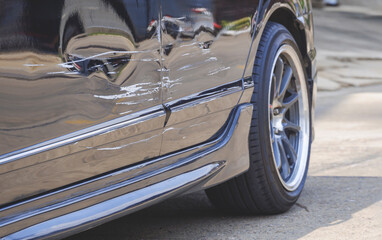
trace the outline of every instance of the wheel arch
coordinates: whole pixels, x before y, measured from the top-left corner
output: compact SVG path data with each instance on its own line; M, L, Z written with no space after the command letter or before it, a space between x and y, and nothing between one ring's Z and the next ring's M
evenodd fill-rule
M282 25L291 33L297 44L302 56L303 63L303 67L307 75L307 76L311 93L313 90L313 79L315 75L315 66L313 62L314 61L316 52L314 47L312 26L311 5L310 1L303 1L304 5L299 1L292 0L286 1L280 0L271 4L270 0L266 0L264 4L261 0L256 13L254 15L254 21L252 33L254 33L253 40L248 59L247 66L253 66L257 53L258 45L268 22L270 21L278 23ZM244 82L243 84L245 89L253 87L251 77L253 73L252 67L246 67L243 78ZM247 102L249 96L242 96L240 102Z
M262 1L260 0L256 13L254 14L253 35L253 41L248 58L247 65L244 72L243 80L244 92L238 103L250 102L252 89L254 87L252 78L253 70L252 65L253 67L256 57L259 43L268 22L272 21L280 24L290 31L297 44L302 56L303 63L303 67L307 76L309 91L311 95L311 103L313 108L312 112L314 112L315 104L315 97L317 89L316 78L317 80L316 62L315 64L316 51L314 47L313 34L313 21L311 9L312 9L311 1L307 0L302 1L292 0L280 0L274 1L266 0ZM314 123L312 123L312 127L314 130Z
M297 15L296 10L291 8L290 5L280 4L276 4L279 6L276 6L268 12L268 15L266 19L264 19L264 27L269 21L278 23L284 26L292 35L296 42L301 54L303 58L304 65L303 65L309 77L311 74L311 63L310 59L308 55L308 50L306 34L305 27L305 22Z
M296 42L302 57L304 70L307 77L311 103L312 107L312 142L315 137L314 117L317 88L317 83L316 54L316 50L314 46L313 22L312 9L312 4L310 0L299 1L293 0L289 0L288 3L282 2L277 2L270 6L265 4L263 12L263 18L259 20L259 26L256 38L260 39L267 23L270 21L278 23L284 26L292 35ZM253 56L256 56L257 49Z

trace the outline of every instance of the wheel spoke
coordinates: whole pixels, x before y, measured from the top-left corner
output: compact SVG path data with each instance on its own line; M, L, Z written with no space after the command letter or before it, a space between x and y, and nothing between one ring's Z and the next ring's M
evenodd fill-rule
M285 71L281 82L279 91L278 96L279 99L283 99L288 88L290 84L291 78L292 80L293 73L292 68L290 66L286 65L285 67Z
M277 141L274 141L273 144L273 148L275 160L277 169L279 169L280 171L281 165L281 159L279 147Z
M300 132L301 128L300 126L286 119L284 119L285 123L284 121L283 126L285 130L289 130L294 132L296 133Z
M293 93L292 95L287 98L283 101L283 105L284 111L288 110L292 105L296 103L298 99L298 95L297 93Z
M272 83L273 81L272 87L273 95L270 95L274 97L273 98L272 100L276 98L277 96L277 80L275 75L273 72L272 77Z
M276 62L275 71L276 82L275 83L276 88L275 95L276 97L280 95L277 93L279 93L282 80L282 76L284 69L284 63L282 59L280 58L278 58Z
M285 133L284 133L281 138L283 143L284 143L284 149L292 161L292 163L295 163L297 159L297 154L293 146L289 140Z
M290 167L286 152L285 153L285 149L281 139L279 138L277 141L278 146L280 154L281 166L281 173L280 173L283 178L283 179L287 179L290 173Z

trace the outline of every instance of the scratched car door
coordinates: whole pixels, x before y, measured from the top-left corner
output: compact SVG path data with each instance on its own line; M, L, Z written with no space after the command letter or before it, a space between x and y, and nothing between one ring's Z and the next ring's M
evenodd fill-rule
M14 1L0 1L0 146L0 190L2 194L0 205L64 186L159 155L162 130L165 118L165 112L162 106L160 82L160 42L157 31L151 31L153 22L158 21L159 11L159 1L153 0L142 1L128 0L12 0Z
M251 21L258 1L238 0L234 1L224 0L162 0L162 12L161 23L163 32L162 37L163 64L164 68L162 72L163 90L163 103L172 111L164 130L161 154L165 154L196 145L209 139L216 135L226 122L232 109L236 106L242 91L242 78L251 42Z

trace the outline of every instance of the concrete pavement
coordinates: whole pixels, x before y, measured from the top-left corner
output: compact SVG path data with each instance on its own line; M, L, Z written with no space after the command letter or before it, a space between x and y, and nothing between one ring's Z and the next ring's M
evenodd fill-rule
M340 89L344 87L354 87L378 84L382 83L382 10L370 8L366 8L362 6L342 5L339 7L327 7L323 9L315 9L314 13L315 29L315 36L317 51L317 60L319 75L318 90L331 91Z

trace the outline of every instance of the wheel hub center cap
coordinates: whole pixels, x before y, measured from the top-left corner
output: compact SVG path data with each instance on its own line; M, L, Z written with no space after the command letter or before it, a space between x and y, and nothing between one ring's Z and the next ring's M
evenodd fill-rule
M283 109L280 102L275 99L274 100L272 104L273 108L272 115L272 122L273 130L275 134L279 134L279 133L284 131L283 121L284 117L284 114Z
M273 127L276 134L278 134L280 132L284 131L283 120L283 114L277 114L279 115L274 115L273 118L272 123L273 121Z

